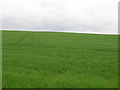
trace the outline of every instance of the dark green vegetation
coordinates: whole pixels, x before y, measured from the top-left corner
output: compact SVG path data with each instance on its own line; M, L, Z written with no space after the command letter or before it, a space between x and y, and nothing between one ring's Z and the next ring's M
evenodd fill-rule
M86 34L65 33L51 32L40 32L10 31L3 31L3 88L113 88L118 87L118 41L118 36L116 35L108 35Z

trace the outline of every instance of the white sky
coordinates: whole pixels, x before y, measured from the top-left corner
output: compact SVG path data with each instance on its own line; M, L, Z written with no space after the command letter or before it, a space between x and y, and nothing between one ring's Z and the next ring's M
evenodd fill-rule
M117 33L118 31L118 1L120 0L3 0L2 11L3 9L2 22L2 28L5 29L14 29L33 30L46 30L61 31L80 32L87 32L106 33Z

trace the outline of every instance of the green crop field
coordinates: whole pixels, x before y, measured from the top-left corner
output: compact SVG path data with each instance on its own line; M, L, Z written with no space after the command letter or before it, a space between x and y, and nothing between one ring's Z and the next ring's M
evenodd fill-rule
M12 31L4 31L2 32L3 38L3 42L2 40L3 46L3 53L2 58L3 66L2 78L3 78L2 82L3 88L117 88L118 86L118 36L116 35L107 35L87 34L73 33L51 32L44 32Z

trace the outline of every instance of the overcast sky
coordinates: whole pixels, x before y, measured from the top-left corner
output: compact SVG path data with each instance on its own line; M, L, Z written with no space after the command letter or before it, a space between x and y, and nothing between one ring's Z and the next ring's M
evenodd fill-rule
M46 30L61 31L80 32L87 32L106 33L117 33L118 31L118 1L120 0L3 0L3 7L2 28L5 29L14 29L33 30Z

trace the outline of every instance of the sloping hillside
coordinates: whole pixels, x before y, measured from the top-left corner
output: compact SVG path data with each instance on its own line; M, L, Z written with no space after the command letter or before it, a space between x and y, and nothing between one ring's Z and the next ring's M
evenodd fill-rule
M3 31L3 87L6 88L113 88L118 87L118 47L117 49L118 43L118 36L116 35L108 35L86 34L70 33L48 32L38 32L16 31Z

